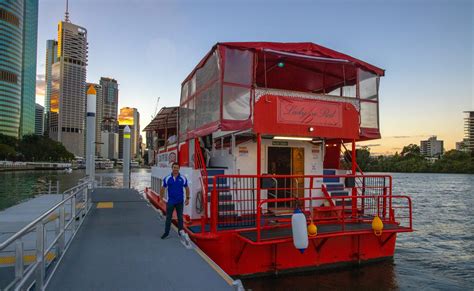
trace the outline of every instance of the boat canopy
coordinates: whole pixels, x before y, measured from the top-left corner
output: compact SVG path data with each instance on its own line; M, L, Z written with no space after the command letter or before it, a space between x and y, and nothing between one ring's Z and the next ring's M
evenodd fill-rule
M378 96L379 78L384 75L384 70L345 54L311 43L237 42L227 42L216 44L182 83L179 118L180 140L206 135L217 130L228 131L245 130L253 127L255 103L263 92L268 94L277 90L279 96L293 97L298 92L313 99L322 99L340 102L344 99L355 107L360 117L357 139L368 139L380 137L378 115Z

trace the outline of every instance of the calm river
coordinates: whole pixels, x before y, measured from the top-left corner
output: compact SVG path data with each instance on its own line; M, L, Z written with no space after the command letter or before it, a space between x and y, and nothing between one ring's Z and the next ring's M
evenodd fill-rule
M308 272L303 274L251 279L244 280L244 286L253 290L294 290L339 289L375 290L384 289L414 289L427 290L434 289L465 290L474 288L474 175L438 174L410 174L394 173L394 194L405 194L412 197L415 233L403 233L398 236L396 253L393 261L378 263L350 269ZM71 187L85 174L81 171L74 171L71 175L60 172L36 172L25 172L0 173L0 210L32 197L35 193L47 191L49 182L59 180L61 190ZM150 184L150 171L145 169L133 169L131 182L133 187L141 189ZM117 170L97 171L104 184L118 186L122 184L121 173Z

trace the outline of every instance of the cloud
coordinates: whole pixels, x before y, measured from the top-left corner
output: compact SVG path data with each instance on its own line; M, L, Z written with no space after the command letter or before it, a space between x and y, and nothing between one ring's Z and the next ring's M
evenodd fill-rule
M380 144L365 144L363 145L357 145L358 148L369 147L369 148L372 147L377 147L382 145Z
M409 136L387 136L383 138L386 138L401 139L418 138L428 137L431 135L413 135Z
M38 74L36 77L36 96L43 97L45 96L46 85L45 80L45 75L43 74Z

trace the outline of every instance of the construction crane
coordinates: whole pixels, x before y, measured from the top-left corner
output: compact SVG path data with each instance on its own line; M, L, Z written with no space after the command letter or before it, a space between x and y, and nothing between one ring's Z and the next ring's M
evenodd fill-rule
M155 118L158 112L158 109L160 97L157 97L156 106L155 104L154 114L150 117L153 119Z

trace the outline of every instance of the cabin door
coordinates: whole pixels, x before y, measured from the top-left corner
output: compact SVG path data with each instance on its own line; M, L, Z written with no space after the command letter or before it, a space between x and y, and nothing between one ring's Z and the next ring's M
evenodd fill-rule
M267 163L268 174L273 175L304 175L304 148L278 147L268 147L268 165ZM268 198L281 198L302 197L304 192L303 178L277 178L276 181L278 190L268 190ZM279 203L269 203L269 207L272 208L283 207L292 208L293 203L285 202Z

